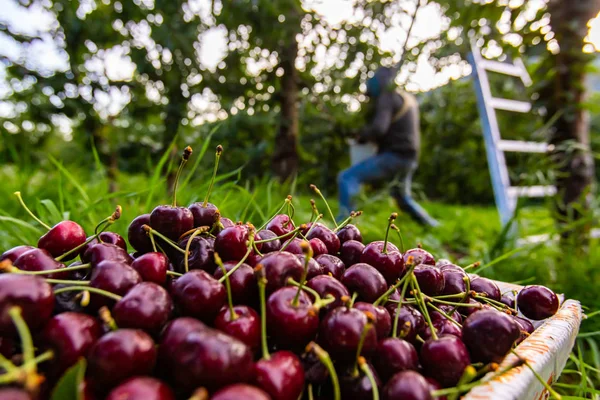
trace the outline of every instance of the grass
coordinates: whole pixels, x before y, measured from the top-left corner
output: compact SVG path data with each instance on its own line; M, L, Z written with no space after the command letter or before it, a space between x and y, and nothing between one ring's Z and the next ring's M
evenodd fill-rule
M423 201L424 207L443 224L435 230L420 227L401 212L396 224L400 227L406 248L421 244L438 258L448 258L463 265L480 260L485 264L500 259L480 274L491 278L512 282L544 284L568 297L581 300L589 315L600 308L600 299L596 293L599 280L600 250L597 242L592 242L587 253L578 252L577 245L567 249L552 241L515 250L515 244L503 235L495 206L459 206ZM163 177L165 169L174 168L165 156L150 175L119 175L118 181L119 192L109 194L105 171L99 163L91 170L62 165L57 159L37 168L19 168L10 165L0 166L0 251L21 244L35 244L42 230L20 207L13 192L21 191L24 199L39 217L49 225L64 219L72 219L80 223L90 233L97 222L111 214L118 203L123 207L122 219L111 228L125 237L129 221L141 213L151 212L154 205L171 203ZM281 206L286 195L293 194L297 221L308 221L311 211L309 201L312 196L308 187L300 187L293 182L287 185L280 185L268 180L249 182L242 181L240 170L219 176L211 200L218 204L223 215L235 220L251 221L258 227ZM595 398L600 384L600 350L597 342L600 326L595 317L584 322L576 347L556 388L559 392L574 398ZM385 191L371 192L360 200L364 214L356 221L367 241L380 240L383 236L389 214L397 209ZM178 195L179 204L184 205L204 199L211 169L209 165L191 162L186 171ZM553 232L553 220L545 207L539 206L521 212L518 221L523 234ZM331 223L323 203L317 199L317 205L327 223ZM335 213L336 201L332 198L330 203ZM392 236L392 241L399 245L398 237Z

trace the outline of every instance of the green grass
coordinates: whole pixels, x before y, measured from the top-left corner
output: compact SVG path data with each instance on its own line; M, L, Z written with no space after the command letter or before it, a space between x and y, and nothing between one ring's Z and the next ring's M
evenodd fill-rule
M482 275L505 281L544 284L568 297L581 300L589 314L600 309L600 298L596 295L599 278L600 252L597 241L592 242L587 253L580 252L575 243L572 247L563 247L554 242L531 245L515 251L515 243L503 236L495 206L460 206L423 201L423 206L443 225L434 230L420 226L401 213L395 224L401 229L406 248L421 244L438 258L448 258L463 265L482 260L483 266L499 257L506 257L483 271ZM34 169L0 166L0 251L23 243L35 245L42 229L19 205L13 192L20 190L26 202L43 221L51 225L67 218L80 222L87 232L92 232L96 223L111 214L117 204L123 207L123 216L111 229L126 237L128 223L137 215L151 211L157 204L169 204L171 200L165 187L164 170L173 167L165 157L151 175L119 175L118 181L119 192L109 194L105 171L97 164L95 169L87 170L71 166L67 167L56 161ZM309 199L315 196L309 188L277 184L269 180L249 182L242 181L240 171L219 176L211 200L218 205L223 215L235 220L250 221L259 226L280 207L287 194L293 194L297 221L308 221L311 213ZM582 324L583 337L578 339L577 346L556 389L566 395L592 398L600 381L600 353L596 334L600 327L595 317ZM364 194L359 208L365 213L355 221L367 241L382 239L389 215L397 208L384 190ZM209 165L191 163L184 176L178 195L179 203L185 205L204 198L211 169ZM548 209L539 206L521 211L518 221L523 234L553 232L554 224ZM327 224L331 221L323 203L318 199L317 205ZM338 209L334 198L330 202L334 212ZM392 234L391 241L399 245L398 237Z

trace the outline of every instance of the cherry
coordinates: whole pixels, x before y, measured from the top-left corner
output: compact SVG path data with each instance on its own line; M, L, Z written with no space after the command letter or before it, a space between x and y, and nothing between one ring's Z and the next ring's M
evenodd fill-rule
M409 263L409 259L413 258L412 259L412 265L426 264L435 266L436 264L435 260L432 254L421 248L414 248L406 251L403 255L404 260L405 264Z
M359 300L372 303L387 291L387 285L383 275L376 269L370 265L365 263L358 263L347 269L342 276L341 281L348 289L350 293L357 292Z
M283 400L298 399L304 388L305 376L300 360L294 353L283 350L270 355L268 359L263 358L256 363L254 369L255 381L258 386L270 395L273 400Z
M362 400L370 400L374 398L373 393L373 387L371 381L366 374L356 371L352 366L342 371L339 378L340 382L341 396L343 399ZM381 382L373 367L369 364L367 366L371 371L377 387L381 386Z
M151 334L155 335L159 333L162 328L167 322L173 309L172 301L168 293L163 287L151 282L143 282L134 286L113 308L112 313L116 323L121 328L130 328L141 329Z
M127 252L127 245L123 237L116 233L112 232L101 232L98 236L98 238L91 239L90 237L85 240L91 240L81 248L80 255L81 260L85 263L91 262L90 255L86 253L88 249L97 244L102 242L105 243L109 243L117 246L121 248Z
M24 271L42 271L66 268L64 264L55 260L51 254L46 249L35 248L24 253L15 260L13 266ZM57 272L44 276L53 279L68 279L69 273L67 272Z
M184 233L194 228L194 218L190 210L184 207L180 207L167 205L159 205L150 213L150 226L171 240L176 241Z
M421 363L427 375L435 379L445 387L455 386L462 375L464 370L470 363L469 355L464 343L458 337L451 335L442 335L437 340L429 339L421 346Z
M22 316L31 331L36 332L45 325L51 316L55 301L51 286L42 278L36 276L20 274L0 274L0 336L13 336L16 332L14 325L8 311L12 306L19 306L21 309Z
M106 398L106 400L175 400L175 395L169 386L160 380L151 377L139 376L127 380L116 387L110 392Z
M517 304L520 311L527 317L534 320L541 320L549 317L553 315L558 311L559 305L559 300L555 293L546 287L538 285L531 285L521 289L517 296Z
M515 308L515 298L511 295L507 294L503 294L501 297L500 302L501 302L510 308L513 309Z
M470 287L472 291L479 293L484 293L486 297L487 297L493 300L500 301L501 297L501 292L498 286L492 281L486 278L478 277L470 280Z
M271 337L279 347L296 349L304 347L316 336L319 326L318 310L315 310L312 302L307 294L294 287L284 287L279 289L270 295L266 304L267 310L267 317L268 331ZM297 292L299 295L296 300Z
M7 260L11 261L13 264L17 258L26 252L27 252L36 248L31 246L21 245L22 246L17 246L6 251L0 255L0 262Z
M366 263L377 269L384 277L387 283L390 285L396 282L404 272L405 268L404 262L402 255L394 245L388 242L387 244L383 241L376 241L369 243L364 249L360 260L362 263ZM386 247L384 251L384 246Z
M333 255L327 254L321 254L323 255L316 256L315 260L321 265L324 276L330 274L336 279L340 279L345 269L344 263L337 257Z
M191 391L198 387L203 386L210 390L215 390L234 383L247 382L251 379L253 370L252 355L250 348L240 341L228 335L207 327L199 321L189 318L179 318L170 322L162 333L161 342L159 348L159 366L174 385L184 391Z
M154 343L151 337L141 330L127 329L119 329L119 330L107 333L98 340L89 351L87 373L94 387L98 390L105 391L115 386L129 378L138 375L149 375L153 370L156 360L156 351Z
M132 288L136 285L141 282L141 277L133 268L123 262L113 261L103 261L98 264L93 269L90 281L90 287L101 289L118 295L123 296ZM114 300L98 294L91 293L90 298L90 307L96 310L103 306L109 306L114 304Z
M448 305L439 305L438 308L457 322L460 323L462 322L462 318L458 311L454 310L454 306ZM447 320L446 316L436 310L432 310L428 310L431 319L434 324L443 321Z
M214 249L221 256L224 261L234 260L238 261L243 259L248 250L247 245L249 238L249 230L247 225L236 225L235 226L226 228L218 234L215 240Z
M248 346L254 352L260 347L260 318L257 312L253 309L244 305L238 305L233 308L237 318L233 319L229 308L225 306L221 309L214 321L215 328L239 340Z
M142 214L134 219L130 224L128 228L128 238L129 242L133 248L140 252L144 253L153 251L153 247L151 241L143 227L146 225L150 225L150 214Z
M457 337L462 338L462 332L460 327L447 319L443 319L433 323L434 329L436 329L436 333L439 335L452 335ZM425 326L425 328L420 332L420 336L425 340L432 338L431 330L429 326Z
M300 255L301 254L303 254L301 247L302 240L297 238L292 238L294 239L290 239L284 243L281 247L281 249L283 249L287 252Z
M202 270L193 270L176 279L172 287L171 294L174 301L183 315L191 316L209 323L213 321L226 300L226 292L225 288L221 283L206 272Z
M329 254L337 254L340 248L340 241L336 234L332 230L328 228L324 225L320 223L316 223L312 225L309 232L306 238L310 240L310 239L317 238L321 240L325 245Z
M402 371L392 376L383 389L383 400L394 400L398 399L409 400L433 400L430 391L430 385L424 377L415 371Z
M360 310L343 306L330 311L320 323L319 336L323 346L335 360L346 361L351 361L355 360L357 349L362 335L368 320L367 316ZM377 344L377 334L375 329L369 329L366 333L361 353L361 355L368 355L373 352Z
M319 275L323 275L324 273L322 266L313 258L310 258L308 261L307 275L306 279L310 279L314 277ZM297 255L298 258L302 264L303 266L305 263L305 255L303 254L301 255Z
M275 233L269 230L262 230L257 233L258 238L259 236L261 240L270 240L262 243L261 253L265 254L277 251L281 248L281 243L280 239L273 239L277 237Z
M458 268L453 268L446 266L439 268L442 272L444 280L444 288L442 294L447 295L457 294L465 292L466 288L465 278L468 279L466 273L462 269Z
M322 255L323 254L327 254L328 250L326 246L323 242L323 241L316 237L309 240L310 245L313 251L314 256Z
M256 302L257 294L257 287L253 269L248 264L242 263L229 277L232 294L232 299L234 304L253 304ZM230 271L239 264L236 262L227 262L223 264L227 272ZM217 267L214 272L213 276L217 279L221 279L224 275L221 268Z
M12 387L5 387L0 389L0 400L32 400L33 398L25 390Z
M143 281L152 282L163 286L166 282L167 273L169 261L165 255L159 252L150 252L145 254L144 254L134 260L131 265L132 268L137 271Z
M415 267L413 271L422 292L430 296L435 296L439 295L443 292L445 284L443 272L437 268L437 267L425 264L420 264Z
M82 313L68 312L63 312L51 318L39 335L40 343L43 348L49 348L53 350L54 356L50 364L50 371L49 373L51 380L61 376L64 371L76 363L80 357L86 357L90 349L102 334L101 326L97 319Z
M293 222L288 215L284 214L278 214L271 219L267 225L266 229L273 232L277 236L282 236L287 234L296 228L295 227Z
M303 275L304 269L302 264L296 255L285 251L267 254L260 262L261 263L267 281L266 289L269 294L280 288L286 286L289 278L292 278L299 283Z
M338 230L337 235L339 239L341 244L342 244L350 240L354 240L362 243L363 239L360 230L356 226L351 224L347 224L347 225Z
M211 227L219 221L220 217L218 208L214 204L210 203L197 202L192 204L188 207L191 212L193 216L194 222L194 227L208 226Z
M241 399L248 400L270 400L271 398L267 393L260 389L256 387L245 384L233 384L225 387L213 394L210 400L237 400Z
M520 327L510 315L494 310L481 310L470 315L463 324L462 332L464 340L474 361L491 362L500 362L512 347L515 342L520 336Z
M409 342L414 344L416 340L416 336L425 326L425 321L423 315L418 310L411 306L403 305L399 310L396 303L389 303L386 307L390 313L393 322L398 314L398 335Z
M418 355L413 345L403 339L395 338L388 338L380 340L373 356L374 365L378 373L384 381L388 381L395 373L407 370L417 370L419 365Z
M188 266L188 270L200 269L208 272L212 272L216 266L214 262L214 241L210 238L196 236L191 239L191 243L189 243ZM183 256L179 256L179 271L187 272L185 268L185 259ZM186 237L179 242L179 247L186 250L190 238Z
M328 275L319 275L309 280L306 285L309 288L317 292L321 298L324 298L331 294L336 300L326 306L322 309L325 313L344 304L344 300L341 298L350 296L349 292L343 284L333 277Z
M429 389L430 393L434 391L442 389L442 386L434 379L430 377L425 377L426 380L429 386ZM447 396L436 396L438 397L433 397L433 400L447 400Z
M534 332L535 328L532 323L528 320L524 318L516 316L512 316L515 322L519 325L520 333L520 337L517 341L516 344L518 344L524 340L528 337Z
M86 234L82 227L78 224L72 221L61 221L53 227L38 240L38 248L46 250L54 257L58 257L71 250L83 244L86 240ZM73 253L63 259L67 261L77 257L77 253Z
M392 323L391 319L390 314L387 309L382 306L377 306L370 303L362 302L356 302L353 307L362 311L370 313L375 317L374 324L378 339L381 340L389 336L392 328Z
M459 307L458 309L463 317L466 318L472 314L478 311L485 309L492 309L494 308L487 304L483 304L471 298L470 298L465 302L463 303L467 304L471 304L477 306L475 307Z
M107 243L99 243L90 247L86 252L89 256L90 263L94 267L103 261L113 261L120 262L128 264L132 264L132 257L125 250L118 246L113 244Z
M345 242L341 245L340 252L340 257L346 266L350 266L360 262L362 254L365 248L365 245L358 241L350 240Z

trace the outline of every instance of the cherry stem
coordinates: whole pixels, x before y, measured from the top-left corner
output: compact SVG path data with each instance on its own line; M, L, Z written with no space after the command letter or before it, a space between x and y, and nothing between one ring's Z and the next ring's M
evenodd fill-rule
M311 183L310 187L322 200L325 204L329 214L336 228L338 227L335 217L327 201L322 193L318 187Z
M324 349L314 342L311 342L307 347L307 351L312 351L316 354L320 361L327 369L329 373L331 380L333 388L334 396L334 400L341 400L341 394L338 376L332 361L328 352L327 353Z
M41 225L47 230L50 231L51 227L39 219L26 205L22 198L20 190L16 192L14 192L14 194L18 199L21 205L31 217Z
M351 297L348 303L347 308L352 308L357 298L358 294L357 292L354 292Z
M102 225L102 231L106 230L107 228L117 220L120 219L122 212L122 207L118 204L114 212L108 217L99 222L96 226L94 232L96 237L98 234L99 236L98 231Z
M180 164L177 171L174 183L173 192L173 201L172 206L175 207L177 206L177 190L180 176L184 167L192 153L192 148L188 145L184 150L182 156Z
M101 320L108 326L111 331L115 331L118 330L118 327L108 308L106 306L102 306L104 307L101 307L98 313Z
M323 218L323 214L320 214L316 216L314 220L311 221L311 226L304 237L308 237L309 235L316 225L316 224L319 220Z
M351 211L350 216L340 223L340 224L332 231L337 232L349 224L356 218L362 215L362 211Z
M392 337L396 338L397 337L398 325L400 310L402 306L403 300L404 300L407 288L410 281L409 279L406 279L402 288L400 296L394 317L393 329L392 333ZM411 269L411 274L409 275L412 275L412 271Z
M469 365L464 370L457 384L457 386L462 386L471 382L477 376L477 372L475 368L473 366ZM456 400L458 397L459 393L455 392L457 393L453 393L448 396L448 400Z
M176 244L168 238L156 230L147 225L142 225L143 229L150 235L152 242L153 240L152 236L155 235L162 239L173 248L179 252L185 255L186 253L187 255L186 250L182 249Z
M192 242L194 238L206 230L202 229L196 229L191 235L188 240L186 244L184 260L184 264L185 272L189 272L189 261L190 247Z
M230 313L231 321L237 320L238 316L234 309L231 286L229 277L226 277L225 280L225 284L227 293L228 305ZM216 251L214 257L215 262L219 267L223 273L225 277L227 273L227 271L220 257Z
M5 267L0 267L0 270L4 269L8 272L12 273L28 275L45 275L55 273L59 273L63 272L81 270L90 268L91 264L85 264L57 269L38 271L25 271L11 266L7 268Z
M290 277L289 279L288 277L287 283L293 286L300 288L313 296L315 299L314 303L320 303L322 300L319 294L315 290L311 288L301 284Z
M267 341L266 312L266 285L267 281L264 275L264 272L260 263L255 270L259 276L258 277L258 283L260 304L261 322L261 343L263 359L268 360L271 358L268 349Z
M209 198L212 191L213 187L216 177L219 163L220 157L223 151L223 147L219 144L216 148L215 158L215 162L212 176L207 193L203 202L202 207L207 207Z
M280 239L283 239L300 231L303 225L300 226L291 231L282 235L278 236L268 239L259 240L254 242L259 244L261 243L265 243L273 241Z
M412 272L415 266L411 266L405 275L394 284L374 302L373 303L374 306L377 306L386 299L401 285L412 275Z
M375 400L379 400L379 394L377 384L374 375L364 357L360 357L358 362L361 370L367 377L371 385L372 389L372 399Z
M372 321L375 317L369 312L365 312L366 316L368 320L364 327L360 337L356 352L354 370L354 376L358 375L358 367L359 361L366 337L369 332L373 327Z
M173 271L166 271L166 274L172 276L179 277L183 276L183 274Z
M87 291L92 293L99 294L116 301L120 301L122 298L122 296L94 287L80 286L70 286L57 289L53 290L54 294L58 294L71 291Z
M25 381L25 386L30 390L35 389L39 383L37 373L37 365L34 360L35 356L35 350L31 333L25 321L22 316L22 309L17 306L13 306L8 311L10 317L18 333L20 340L23 353L23 362L24 360L23 370L26 376Z
M397 234L399 238L400 246L400 250L403 254L404 252L404 244L402 235L400 229L394 224L392 224L391 227Z
M7 373L9 373L13 371L18 370L18 367L14 365L11 361L7 359L4 355L0 354L0 368L4 369Z
M391 226L392 225L394 220L398 217L398 214L394 212L395 213L392 213L388 219L388 225L386 231L383 248L382 251L383 254L387 254L387 248L389 233Z
M91 281L87 280L71 280L55 279L45 278L45 281L52 284L56 284L77 285L89 285Z
M438 339L436 330L431 320L424 298L423 294L420 289L418 281L414 275L415 274L411 274L412 279L412 283L415 299L417 299L417 304L421 310L422 313L431 331L431 335L434 341Z
M6 370L5 374L0 375L0 385L9 384L23 379L23 374L24 370L28 368L32 365L36 366L36 365L54 358L54 352L51 350L49 350L36 357L29 363L24 363L16 368L13 363L14 368L10 371ZM42 380L37 373L31 383L33 387L27 389L31 391L36 391L37 387Z
M87 290L80 293L81 297L80 304L82 307L86 307L89 305L90 301L90 294Z
M256 230L260 231L264 229L277 215L281 213L286 206L291 202L292 196L288 195L281 206L275 213L272 217L267 220L262 226Z
M307 387L308 400L314 400L313 388L312 384L309 383Z
M320 214L319 213L319 212L314 199L310 199L311 209L311 219Z
M472 296L476 299L478 299L488 303L488 305L492 306L500 311L513 310L505 304L499 301L492 299L491 299L486 296L476 293Z
M254 250L253 249L254 234L252 230L249 234L249 241L248 248L243 258L230 270L222 277L218 280L221 284L222 283L227 279L242 265L252 252Z
M482 264L480 263L482 262L478 261L476 262L475 262L463 268L464 271L465 269L465 271L469 269L478 267Z
M462 325L438 307L431 303L429 303L428 306L432 308L434 310L441 314L441 315L460 328L462 328Z
M299 298L302 291L302 287L305 285L308 272L308 266L309 262L313 255L312 247L310 245L307 241L302 241L300 246L302 251L304 255L304 265L303 274L295 296L291 304L293 307L297 307L299 302Z
M291 197L289 197L290 201L287 204L287 212L289 219L288 223L292 221L295 214L295 207L292 202L291 199Z

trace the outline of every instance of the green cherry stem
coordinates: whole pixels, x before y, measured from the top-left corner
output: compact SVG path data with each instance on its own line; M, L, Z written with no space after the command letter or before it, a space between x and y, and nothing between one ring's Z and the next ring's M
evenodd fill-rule
M174 249L179 252L185 255L186 254L186 250L181 248L171 240L156 230L152 229L149 225L143 225L142 227L150 236L152 241L152 236L155 235L162 239Z
M367 318L367 322L364 327L360 337L356 352L354 370L354 376L357 376L359 372L359 361L366 337L369 332L373 327L373 322L375 318L368 310L365 314Z
M84 269L88 269L92 266L89 263L75 266L49 270L37 271L27 271L21 270L13 266L9 265L5 266L0 263L0 271L3 270L10 273L29 275L49 275L47 274L66 272L80 270Z
M393 223L398 216L399 215L395 212L393 213L392 213L388 219L388 224L385 235L383 248L382 251L383 254L387 254L387 247L389 235L389 232Z
M308 237L309 235L316 225L316 224L319 220L323 218L323 214L320 214L316 216L314 220L311 221L311 226L304 237Z
M55 279L45 278L45 281L51 284L56 284L77 285L87 285L91 284L89 280L71 280Z
M304 265L303 274L296 294L291 304L292 306L297 307L299 302L300 293L302 292L302 288L306 282L306 278L308 274L308 266L309 262L312 257L313 253L312 248L307 241L302 241L300 245L302 251L304 255Z
M16 329L20 339L23 353L23 359L24 363L22 369L25 375L25 386L28 390L33 391L37 388L40 382L39 376L37 374L37 364L35 361L35 350L31 333L25 321L22 316L22 312L21 308L17 306L13 306L7 311Z
M267 279L265 278L264 271L260 263L255 269L256 274L258 283L260 304L261 324L261 343L262 353L263 359L268 360L271 358L268 349L267 341L266 312L266 289Z
M325 197L317 186L311 183L310 187L322 200L324 202L329 214L332 221L336 228L338 227L335 217Z
M376 380L372 371L365 359L364 357L359 357L358 363L361 370L367 377L368 378L372 388L372 399L375 400L379 400L379 394Z
M166 274L172 276L179 277L183 276L183 274L173 271L166 271Z
M252 227L249 231L248 235L249 237L248 241L247 250L243 258L230 270L222 277L218 280L221 284L222 283L232 275L245 261L250 255L251 254L253 250L253 246L254 238L255 233L253 228Z
M202 207L207 207L210 195L212 191L216 177L220 158L223 151L223 147L219 144L216 148L215 158L215 162L211 179Z
M317 303L322 301L320 295L316 291L311 288L301 284L290 277L291 278L288 278L287 282L289 285L297 287L312 295L315 299L314 303Z
M233 303L231 286L229 277L227 275L227 271L220 257L216 251L214 257L215 262L224 274L224 277L227 276L225 279L225 284L227 293L228 305L230 313L230 317L233 322L235 320L239 317L235 311Z
M177 190L179 182L180 177L184 167L187 162L192 154L192 148L188 145L184 150L182 156L180 164L177 171L174 183L173 192L173 201L172 206L175 207L177 206Z
M267 239L258 240L254 242L259 244L261 243L265 243L280 239L284 239L298 232L303 228L301 227L307 227L304 225L302 225L289 232L282 235Z
M354 292L351 297L347 305L347 308L351 308L353 307L356 300L358 296L358 293L356 292Z
M397 338L398 330L398 323L400 311L401 308L403 303L408 285L410 281L409 279L406 279L403 285L398 303L394 317L392 336L392 337ZM408 276L412 275L412 271L411 269L411 274L407 274Z
M4 385L23 380L24 370L30 367L32 365L37 365L45 361L50 360L54 358L54 352L51 350L49 350L36 357L29 363L24 363L13 370L9 371L7 370L5 374L0 375L0 385ZM34 386L27 389L35 392L36 388L43 379L36 374L30 385ZM27 376L24 378L27 379Z
M462 328L462 325L453 318L438 307L434 305L434 304L430 302L428 305L430 307L434 310L441 314L444 317L457 326L457 327Z
M402 235L400 229L394 224L393 224L389 227L393 230L396 231L397 234L399 239L400 245L400 252L403 253L404 253L404 244Z
M338 376L335 369L334 365L328 353L315 342L311 342L307 347L307 352L311 351L315 353L321 362L328 370L333 388L334 395L333 400L341 400L341 394Z
M333 231L336 233L343 228L349 224L356 218L362 215L362 211L351 211L350 216L340 223Z
M99 294L116 301L120 301L122 298L122 296L100 289L94 287L80 286L70 286L66 287L63 287L59 289L55 289L54 292L55 295L58 294L71 291L87 291L92 293Z
M438 338L436 330L431 320L423 294L420 289L418 282L414 274L411 274L413 291L415 299L417 299L417 303L430 329L433 340L437 340Z
M462 386L467 384L471 382L477 376L477 372L475 368L473 366L469 365L464 370L457 384L457 386ZM456 392L454 393L453 393L448 396L448 400L457 400L459 394L460 393Z
M108 308L104 306L99 309L98 313L101 320L108 326L111 331L115 331L118 330L118 327Z
M264 229L276 216L282 212L284 208L288 205L289 202L291 202L292 196L288 195L279 209L265 222L256 230L260 231Z
M481 263L480 261L477 261L463 268L463 270L467 271L467 270L478 267L482 264Z
M203 232L207 230L205 229L196 229L191 235L188 240L186 244L184 259L184 264L185 272L189 272L189 261L190 247L192 242L195 237L199 235Z
M23 200L20 191L16 191L18 192L14 192L14 194L18 199L21 205L30 216L47 230L51 230L51 227L39 219L27 206Z
M114 212L108 217L99 222L94 229L95 235L98 235L98 231L99 231L101 227L103 232L106 229L113 223L117 220L120 219L122 212L122 207L118 204Z
M412 274L412 272L414 268L415 267L411 265L405 275L394 284L374 302L373 305L377 306L380 304L391 295L394 291L395 290L407 280L409 279Z

